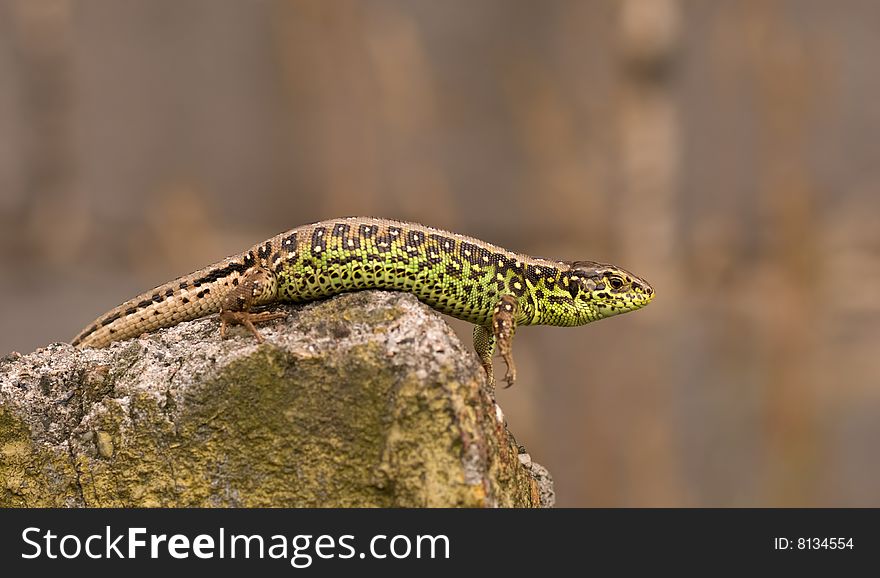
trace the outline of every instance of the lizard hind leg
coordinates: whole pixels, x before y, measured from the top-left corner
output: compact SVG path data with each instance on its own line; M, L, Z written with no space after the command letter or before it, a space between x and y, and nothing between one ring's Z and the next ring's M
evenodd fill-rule
M251 332L260 344L265 340L253 324L265 322L286 317L286 313L278 312L269 312L251 313L250 309L254 304L271 302L276 287L274 276L271 272L263 268L258 268L248 271L242 278L238 285L225 294L221 302L220 317L221 324L220 331L221 338L225 338L229 325L243 325Z

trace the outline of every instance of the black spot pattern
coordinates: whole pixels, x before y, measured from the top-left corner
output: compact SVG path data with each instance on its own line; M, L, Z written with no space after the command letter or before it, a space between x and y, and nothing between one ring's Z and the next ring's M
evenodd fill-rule
M515 275L510 278L508 283L509 289L512 293L518 297L524 296L526 290L524 282L522 278Z
M544 298L549 302L554 303L558 303L570 306L573 306L573 301L571 297L556 295L549 295Z
M443 259L439 246L434 243L429 243L425 248L427 258L426 260L428 265L435 266L442 263Z
M421 247L425 242L425 235L419 231L413 230L408 232L406 237L408 246L416 248Z
M501 254L495 254L490 255L490 264L496 268L496 272L506 276L506 273L513 268L514 261Z
M338 248L342 251L357 251L361 246L361 239L356 235L350 235L351 229L351 225L344 223L339 223L334 226L333 232L333 236L339 239L338 244Z
M432 240L436 242L438 249L441 253L454 253L456 246L456 241L452 238L437 234L431 234L430 236Z
M316 227L312 234L312 240L311 249L313 254L319 254L325 252L327 247L326 236L326 229L323 227Z
M527 281L533 286L537 284L539 279L545 275L544 269L534 265L526 265L524 272L524 276ZM538 274L537 270L541 270L541 275Z
M392 237L389 235L377 235L375 240L376 248L379 253L389 253L392 249Z
M244 263L232 262L224 267L211 270L203 276L193 281L193 287L198 287L203 284L212 283L220 279L225 278L234 272L242 273L248 268ZM183 289L187 287L185 283L181 283L180 289Z
M482 257L489 253L486 250L470 243L461 241L459 249L459 255L462 260L472 264L480 265L484 264Z
M360 229L360 234L365 238L369 238L375 236L378 232L380 228L376 225L361 224Z

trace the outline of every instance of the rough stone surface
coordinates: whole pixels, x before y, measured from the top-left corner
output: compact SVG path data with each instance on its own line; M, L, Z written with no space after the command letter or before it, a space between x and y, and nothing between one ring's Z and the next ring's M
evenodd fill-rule
M0 360L0 506L140 507L167 506L370 506L435 507L550 506L554 498L548 473L517 448L486 385L479 363L438 314L407 294L369 291L287 309L287 319L263 326L264 345L238 327L227 340L219 340L217 317L193 321L101 349L78 350L66 344L54 344L25 356L13 352Z

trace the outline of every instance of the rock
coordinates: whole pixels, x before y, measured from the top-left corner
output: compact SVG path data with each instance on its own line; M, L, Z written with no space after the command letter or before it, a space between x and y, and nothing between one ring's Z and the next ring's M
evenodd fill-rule
M308 507L435 507L552 506L553 496L549 473L521 453L505 425L475 355L458 340L441 316L408 294L368 291L286 309L287 319L262 326L263 345L239 327L221 341L216 316L186 323L100 349L80 350L58 343L25 356L9 355L0 360L0 506L131 507L273 506Z

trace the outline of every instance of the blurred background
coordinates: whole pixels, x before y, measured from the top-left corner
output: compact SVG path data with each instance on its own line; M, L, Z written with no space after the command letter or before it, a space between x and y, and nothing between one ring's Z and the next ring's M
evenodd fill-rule
M880 3L869 0L718 0L442 0L162 0L0 0L0 355L68 340L98 315L146 289L211 263L293 226L337 216L370 215L411 220L476 236L531 255L614 262L650 280L658 295L646 310L575 329L524 328L514 343L520 381L497 397L519 442L554 475L559 506L880 506L880 68ZM470 327L452 320L463 339L470 341Z

